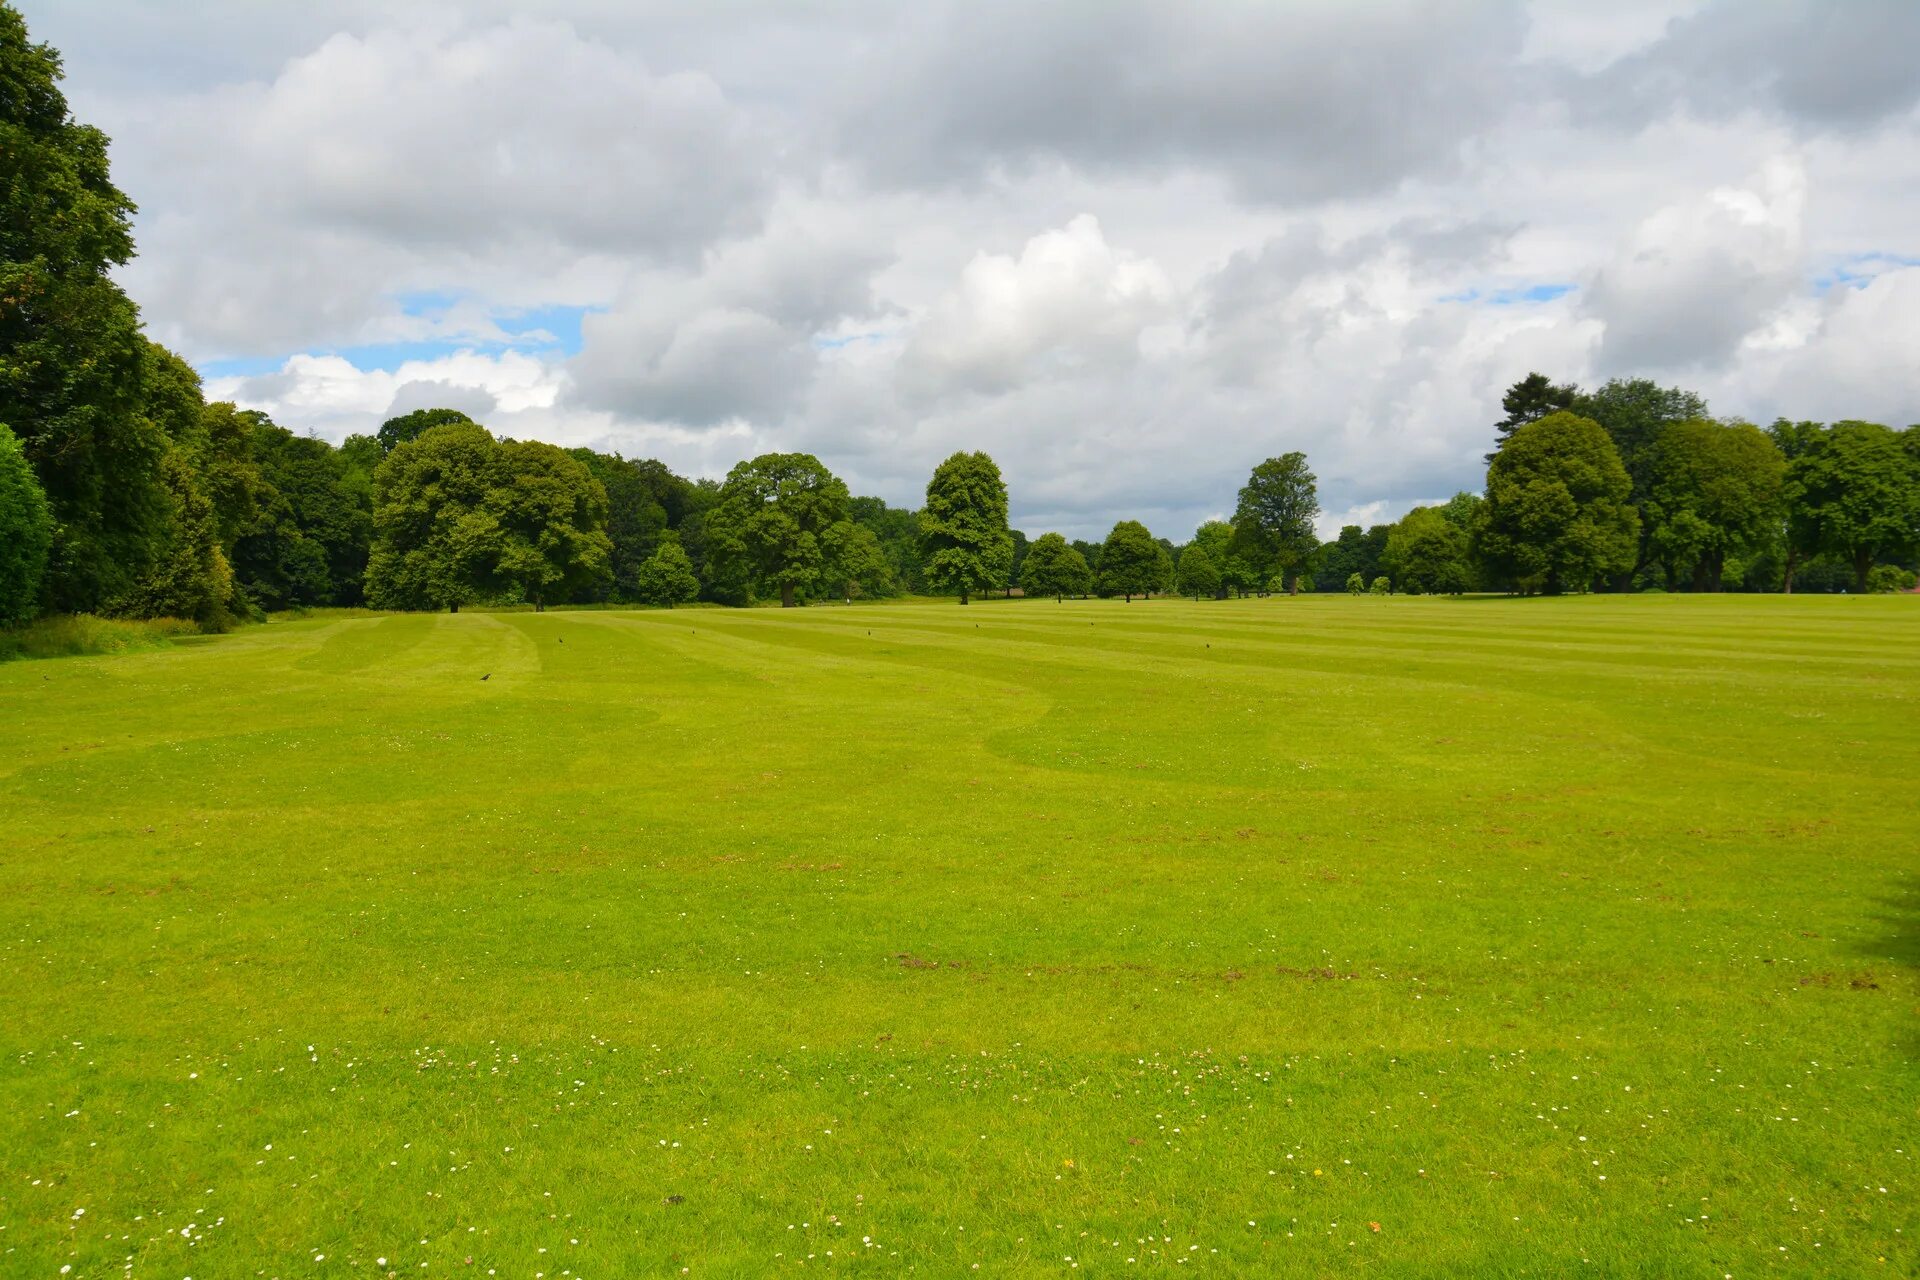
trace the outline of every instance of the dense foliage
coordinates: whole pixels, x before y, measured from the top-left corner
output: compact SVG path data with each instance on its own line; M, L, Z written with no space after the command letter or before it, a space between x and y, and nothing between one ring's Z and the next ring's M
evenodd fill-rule
M947 594L957 594L963 606L975 592L1009 584L1014 568L1014 543L1008 529L1008 497L999 468L986 453L959 453L950 456L935 471L926 490L926 506L921 515L923 565L929 582Z
M0 626L24 621L35 614L52 538L53 521L44 494L12 431L0 424Z

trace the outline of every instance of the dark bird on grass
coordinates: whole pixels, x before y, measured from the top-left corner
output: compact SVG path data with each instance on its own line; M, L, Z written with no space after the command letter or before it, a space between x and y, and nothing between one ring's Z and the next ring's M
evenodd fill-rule
M484 682L490 679L490 673L486 673L480 678L482 682Z

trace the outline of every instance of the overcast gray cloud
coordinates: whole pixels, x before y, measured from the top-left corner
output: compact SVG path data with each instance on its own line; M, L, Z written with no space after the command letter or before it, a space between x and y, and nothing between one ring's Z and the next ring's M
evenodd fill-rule
M1920 7L1906 1L1544 0L990 3L549 3L318 0L297 7L230 0L25 0L30 26L64 50L75 109L114 134L115 174L140 204L140 257L124 274L156 334L208 369L210 388L336 438L406 409L449 403L517 436L618 448L710 475L761 449L811 449L863 490L914 503L932 465L955 448L987 448L1002 464L1022 526L1091 535L1128 516L1174 538L1228 507L1250 464L1298 448L1319 472L1328 521L1380 518L1477 482L1502 388L1531 369L1574 381L1641 372L1696 388L1726 415L1920 420L1920 243L1910 214L1920 190Z
M1439 5L1412 0L1298 0L1294 3L1169 5L1148 0L1095 0L1049 5L990 0L979 4L903 6L912 16L863 57L842 104L841 145L880 175L918 185L960 181L978 173L1051 161L1103 169L1218 167L1252 198L1290 203L1389 189L1410 175L1450 168L1466 141L1497 116L1503 102L1532 76L1514 63L1524 31L1518 4L1501 0Z
M1577 99L1588 112L1644 124L1682 105L1710 115L1733 117L1756 111L1774 112L1808 128L1853 130L1870 127L1911 111L1920 98L1920 6L1909 0L1752 0L1720 3L1674 18L1660 39L1600 71Z

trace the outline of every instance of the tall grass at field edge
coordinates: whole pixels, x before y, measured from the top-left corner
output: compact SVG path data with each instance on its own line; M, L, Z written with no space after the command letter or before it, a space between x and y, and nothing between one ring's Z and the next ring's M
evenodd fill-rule
M203 628L190 620L175 618L140 619L111 619L85 614L48 616L16 628L0 630L0 661L24 659L116 654L168 647L175 637L200 634Z

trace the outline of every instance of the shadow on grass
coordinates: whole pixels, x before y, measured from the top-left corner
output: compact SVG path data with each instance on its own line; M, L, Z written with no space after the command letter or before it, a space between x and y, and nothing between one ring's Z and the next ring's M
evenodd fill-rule
M1888 890L1875 899L1871 920L1877 928L1873 934L1855 946L1856 953L1879 963L1890 962L1912 973L1920 970L1920 873L1897 877ZM1900 1046L1909 1060L1920 1060L1920 1026L1909 1024L1901 1038Z

